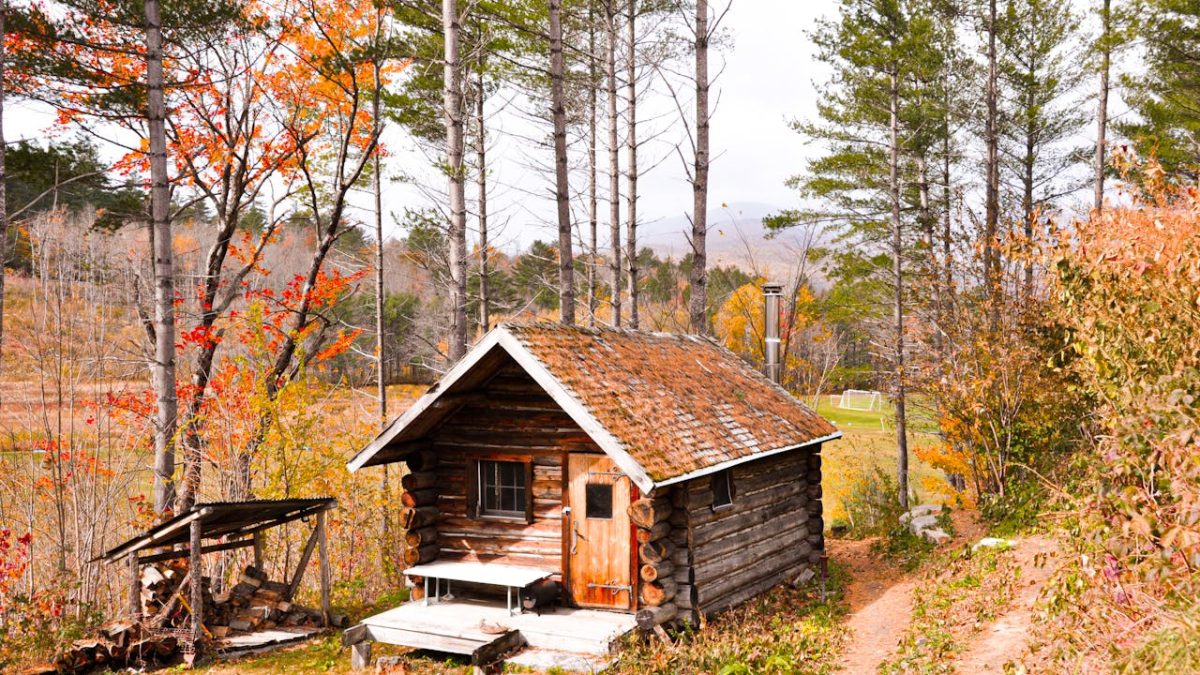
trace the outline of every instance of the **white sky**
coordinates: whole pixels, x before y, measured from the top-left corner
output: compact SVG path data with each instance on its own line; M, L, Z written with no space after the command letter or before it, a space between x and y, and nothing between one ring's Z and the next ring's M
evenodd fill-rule
M713 55L709 71L716 76L712 97L715 107L711 130L713 162L710 179L709 206L715 210L724 203L765 205L771 211L796 205L799 199L783 182L802 169L811 150L787 123L794 118L811 119L815 114L815 81L823 80L828 73L813 58L813 47L806 35L820 17L833 17L837 10L837 0L735 0L722 25L730 41ZM535 238L554 239L553 214L549 149L530 140L530 135L549 133L535 126L517 109L529 103L514 101L494 118L493 142L489 148L493 242L507 249L525 246ZM660 131L659 138L642 149L638 222L652 229L656 221L676 220L691 212L692 191L673 145L685 138L674 106L662 85L655 85L639 110L639 132L643 138ZM394 154L387 167L388 175L407 173L427 188L392 183L385 187L384 208L391 213L433 205L444 191L445 180L399 129L390 129L384 139ZM9 141L46 136L54 116L25 102L6 106L5 132ZM599 210L602 233L607 231L607 206L601 189ZM572 191L581 194L584 187L582 172L572 172ZM581 198L574 205L576 219L586 220ZM386 217L387 236L403 235ZM582 160L583 147L573 146L573 160ZM690 95L684 104L689 116L693 109ZM370 215L364 210L356 214L366 222ZM360 206L366 208L370 201L363 195ZM600 246L607 246L607 237L601 234ZM474 186L468 186L468 196L473 198ZM685 147L683 155L690 161L690 151ZM602 151L599 165L607 165ZM605 137L601 118L600 140Z

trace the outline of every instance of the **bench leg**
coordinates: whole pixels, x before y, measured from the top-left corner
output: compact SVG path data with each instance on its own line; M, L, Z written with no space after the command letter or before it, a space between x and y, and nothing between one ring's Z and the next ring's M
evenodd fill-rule
M361 670L369 668L371 663L372 643L369 641L364 641L351 646L351 668L354 670Z

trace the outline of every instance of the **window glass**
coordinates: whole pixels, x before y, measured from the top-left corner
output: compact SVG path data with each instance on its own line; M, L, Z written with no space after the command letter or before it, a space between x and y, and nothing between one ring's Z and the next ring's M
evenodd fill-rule
M586 518L611 519L613 514L613 485L609 483L589 483L585 486L586 508Z
M730 473L727 469L712 475L711 486L714 496L713 509L719 508L732 505L733 499L733 490Z
M527 497L526 474L524 464L520 462L492 461L479 461L479 481L480 511L482 515L513 516L524 516Z

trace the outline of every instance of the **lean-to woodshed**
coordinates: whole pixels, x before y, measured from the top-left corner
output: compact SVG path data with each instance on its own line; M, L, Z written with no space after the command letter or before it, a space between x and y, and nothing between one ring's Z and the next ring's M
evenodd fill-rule
M348 464L351 470L406 461L401 522L407 534L402 566L423 581L436 576L431 595L450 583L456 596L519 588L527 578L559 581L566 606L636 613L644 627L728 608L796 575L823 555L820 451L823 443L840 437L835 427L727 350L705 337L538 324L499 326Z

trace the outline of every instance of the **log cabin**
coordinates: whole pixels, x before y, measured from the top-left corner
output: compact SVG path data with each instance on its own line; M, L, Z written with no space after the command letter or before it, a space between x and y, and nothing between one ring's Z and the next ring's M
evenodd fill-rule
M824 555L820 448L841 435L836 428L744 361L710 339L694 336L531 323L496 327L347 465L351 471L405 462L399 520L405 534L397 565L416 582L414 603L366 620L346 637L348 645L370 640L465 653L481 663L522 642L535 647L540 638L559 648L577 646L579 652L604 653L619 632L698 618L739 604L817 565ZM562 613L555 619L563 634L544 635L532 615L513 608L512 593L547 580L561 584ZM489 602L497 617L507 641L477 634L465 641L463 628L438 623L476 624L476 614L451 616L447 606ZM602 626L600 639L575 644L568 618Z

